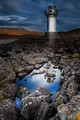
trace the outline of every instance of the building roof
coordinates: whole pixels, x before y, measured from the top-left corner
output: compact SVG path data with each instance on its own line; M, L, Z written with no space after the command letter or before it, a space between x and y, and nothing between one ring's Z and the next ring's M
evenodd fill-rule
M48 6L48 9L55 9L57 7L52 4Z

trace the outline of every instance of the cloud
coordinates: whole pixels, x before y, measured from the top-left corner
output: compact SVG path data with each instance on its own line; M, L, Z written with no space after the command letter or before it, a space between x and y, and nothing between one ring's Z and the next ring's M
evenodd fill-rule
M68 1L64 0L0 0L0 26L14 26L28 28L32 29L31 28L41 31L46 31L47 29L46 30L47 24L47 19L45 15L44 16L44 11L46 10L48 5L51 3L55 4L57 8L58 12L57 21L57 28L58 32L60 30L66 30L70 28L70 29L74 27L75 28L79 26L80 16L80 0L66 0Z

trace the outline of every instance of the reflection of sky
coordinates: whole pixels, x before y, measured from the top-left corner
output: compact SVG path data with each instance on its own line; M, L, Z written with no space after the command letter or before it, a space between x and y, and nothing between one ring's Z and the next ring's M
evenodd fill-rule
M51 93L55 94L58 89L59 89L59 85L60 75L61 73L59 69L55 69L56 73L56 79L55 77L54 82L50 83L48 83L46 79L44 77L45 73L41 74L33 75L31 78L31 75L34 71L37 72L39 72L39 70L37 70L35 71L35 70L29 75L25 77L21 80L17 79L16 82L17 85L19 86L23 86L29 89L30 92L32 92L36 90L40 87L43 87L48 89ZM41 70L44 68L39 69ZM25 81L26 80L28 81Z
M12 26L17 27L21 27L32 30L45 31L46 31L46 25L47 23L45 15L44 17L44 12L47 8L47 6L51 3L55 4L57 7L58 12L57 23L57 31L73 29L74 28L80 28L80 0L0 0L0 26L4 26L3 27L7 26L11 27Z

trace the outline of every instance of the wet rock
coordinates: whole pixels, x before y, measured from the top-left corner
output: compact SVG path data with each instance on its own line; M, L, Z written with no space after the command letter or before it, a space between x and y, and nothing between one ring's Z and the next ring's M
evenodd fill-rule
M66 100L64 99L66 99L65 96L59 95L59 97L58 97L56 102L58 106L64 103L65 103Z
M35 58L36 65L37 64L45 63L49 60L47 58L37 57L39 58Z
M78 85L79 83L80 85L80 69L76 71L78 72L75 73L75 79Z
M13 67L14 71L20 73L18 72L23 72L25 69L21 66L18 64L14 64Z
M35 120L49 120L50 117L54 116L57 111L55 107L54 108L53 104L50 104L46 102L42 102L39 109L37 114L35 118Z
M58 113L60 117L61 120L71 120L71 119L75 120L76 118L76 120L80 118L80 95L76 95L78 96L73 97L69 103L60 105L58 108Z
M47 57L52 58L54 57L54 52L49 52L51 53L47 55Z
M78 85L73 79L73 81L69 83L67 88L66 93L68 95L69 99L70 99L77 94L78 89Z
M0 104L4 98L5 94L3 90L0 90Z
M54 115L56 116L50 118L49 120L60 120L60 118L58 114Z
M27 97L23 99L22 100L22 107L23 105L21 112L22 116L23 116L28 120L31 118L34 118L36 111L37 113L38 108L40 105L42 101L42 99L38 97Z
M35 58L30 55L25 55L24 57L23 55L23 59L27 64L31 65L35 65Z
M51 101L52 97L51 99L51 93L45 88L38 88L36 91L29 95L29 97L38 97L45 100L47 102Z
M15 98L17 91L17 87L15 83L11 83L13 84L9 84L5 87L7 88L3 88L5 89L3 90L5 94L5 98L15 99Z
M15 83L10 83L12 84L6 84L6 86L0 90L0 100L7 98L8 99L15 99L15 96L17 92L17 87Z
M33 68L34 68L33 65L29 65L25 66L25 68L27 72L32 72Z
M7 82L13 82L14 81L16 77L16 73L14 72L13 67L9 60L5 61L4 59L3 61L0 65L0 85L2 86Z
M16 106L14 102L12 100L8 99L4 99L0 104L0 120L16 120L17 113L16 112Z
M25 71L18 73L18 77L21 79L27 75L29 73L27 72L23 72Z
M50 102L51 98L50 93L46 88L40 88L34 92L26 97L25 96L22 100L22 107L23 105L21 112L22 115L28 120L34 118L35 115L38 109L43 101L48 102Z
M21 99L29 95L29 92L27 88L23 87L19 87L17 94L17 98L18 97Z
M74 75L72 76L66 81L64 83L59 91L60 92L57 92L56 98L56 102L59 107L60 104L67 103L69 101L69 97L67 93L67 89L69 84L75 79L75 76ZM73 91L68 91L71 92ZM69 92L69 94L70 94L70 93Z
M27 64L32 65L44 63L48 61L48 59L47 58L39 57L34 57L34 55L27 55L23 57L23 59Z
M67 74L68 72L71 68L70 64L69 66L66 66L64 70L64 74Z
M37 64L33 67L36 69L38 69L42 67L42 64Z

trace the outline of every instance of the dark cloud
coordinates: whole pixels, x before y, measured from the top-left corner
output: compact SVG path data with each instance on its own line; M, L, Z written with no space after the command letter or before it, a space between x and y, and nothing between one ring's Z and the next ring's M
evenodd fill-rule
M44 14L44 12L47 8L48 5L52 3L56 5L58 11L57 22L57 31L64 30L66 30L74 28L80 27L80 0L66 0L68 1L64 0L0 0L0 26L13 26L22 27L30 29L33 28L33 30L46 31L46 26L47 22L46 18Z
M15 1L11 0L1 0L3 1L0 0L0 14L14 14L19 12L18 6L18 2L17 2L14 0Z

